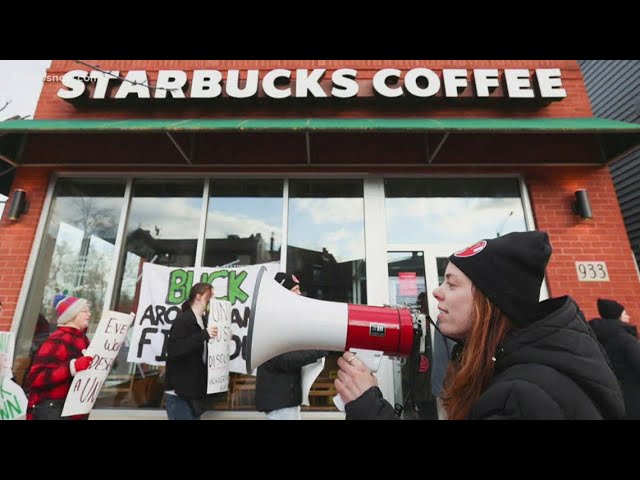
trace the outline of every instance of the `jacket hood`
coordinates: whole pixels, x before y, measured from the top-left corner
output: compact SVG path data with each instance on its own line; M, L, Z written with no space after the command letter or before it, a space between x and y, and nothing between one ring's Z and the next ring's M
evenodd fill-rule
M537 320L526 328L515 330L509 334L497 355L496 373L514 365L531 363L542 364L552 368L573 380L591 399L598 408L605 419L620 419L624 413L624 403L617 380L609 365L608 357L575 302L568 295L543 301L538 306L535 316Z
M612 338L622 334L629 334L636 338L637 338L637 330L636 326L625 323L618 319L609 319L595 318L589 321L589 324L595 333L598 339L599 340L604 343Z

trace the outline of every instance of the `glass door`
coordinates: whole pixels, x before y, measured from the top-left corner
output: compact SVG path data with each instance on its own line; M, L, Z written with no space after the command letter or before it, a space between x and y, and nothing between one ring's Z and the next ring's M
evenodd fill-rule
M437 419L443 416L437 403L436 398L441 389L443 377L448 359L447 346L442 338L436 338L435 329L426 318L437 319L437 302L431 293L443 280L449 255L464 247L460 245L411 245L390 245L387 251L389 303L393 305L414 307L420 312L419 317L422 335L414 340L414 348L412 354L407 358L393 360L394 404L402 406L402 418L407 419Z

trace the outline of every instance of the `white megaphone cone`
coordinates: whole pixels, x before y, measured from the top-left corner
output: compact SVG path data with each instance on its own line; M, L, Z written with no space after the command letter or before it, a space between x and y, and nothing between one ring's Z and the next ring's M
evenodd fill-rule
M376 352L378 360L382 354L405 356L410 354L413 342L414 326L413 317L409 309L402 309L351 304L311 299L293 293L284 288L272 278L263 278L267 268L263 267L259 271L254 289L248 328L246 366L249 373L268 360L283 353L300 350L328 350L332 351L367 350ZM368 364L369 369L374 371L378 368Z

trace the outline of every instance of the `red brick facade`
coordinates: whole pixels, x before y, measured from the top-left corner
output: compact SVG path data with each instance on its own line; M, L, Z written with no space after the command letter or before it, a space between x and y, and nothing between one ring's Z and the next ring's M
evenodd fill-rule
M612 298L624 304L634 323L640 323L640 299L638 295L640 284L634 259L615 191L608 168L571 167L573 168L536 169L524 172L537 228L548 231L554 250L547 272L548 285L552 296L569 294L578 302L588 319L598 315L596 304L596 297ZM579 282L576 272L575 261L605 261L610 277L610 282ZM588 189L594 218L589 221L582 221L571 213L570 205L575 191L582 188Z
M21 216L20 220L14 223L7 220L5 213L0 224L0 284L2 288L0 292L0 299L4 305L0 316L0 330L10 330L19 294L23 285L24 275L34 239L52 170L39 168L23 168L17 170L12 189L25 189L28 193L29 209L27 214Z
M341 168L340 172L400 173L404 170L415 174L522 173L526 181L537 228L548 231L555 250L548 271L548 283L552 297L567 294L576 298L588 319L597 315L595 303L597 296L613 298L625 305L634 322L640 321L640 283L611 178L607 167L551 167L495 168L479 166L465 169L457 168L411 167L391 168L381 156L380 167L370 166ZM405 70L419 66L436 70L444 68L560 68L568 98L540 107L518 111L492 106L471 108L434 106L414 107L411 115L419 117L591 117L591 109L579 68L575 61L541 60L475 61L397 61L335 61L329 60L287 61L126 61L96 60L87 62L108 70L146 69L150 73L159 69L223 69L323 68L332 69L348 67L359 69L359 78L371 78L376 69L393 67ZM355 117L408 116L406 111L382 112L353 106L335 110L314 103L300 108L271 111L268 107L242 107L231 112L213 105L204 109L188 105L183 109L165 110L161 107L143 112L133 106L109 110L85 107L77 108L56 96L59 82L45 82L35 117L39 119L110 118L169 118L269 116L312 117L334 116ZM0 317L0 331L11 327L18 297L23 286L23 281L48 183L54 168L24 167L18 169L13 187L28 190L30 211L13 224L4 219L0 225L0 296L4 309ZM70 156L96 156L89 142L84 145L82 139L72 146L59 144L54 152L46 143L30 145L24 155L31 161L59 161ZM606 261L611 282L578 282L574 261ZM573 192L580 188L588 188L594 217L590 222L579 221L570 208ZM69 61L53 61L48 75L61 75L72 69L89 69ZM595 149L583 152L584 143L573 145L568 139L563 148L575 148L575 154L587 160L598 153ZM470 157L465 163L483 160L476 147L468 146L455 155ZM303 171L307 173L332 170L320 165L311 168L279 167L282 172ZM109 167L96 168L78 167L74 171L110 171ZM261 172L269 168L265 166L247 169L240 166L234 170ZM221 170L204 165L196 171L212 173ZM114 152L123 152L122 142L113 142ZM152 170L159 172L177 169L159 167ZM532 163L536 155L531 157L521 163Z

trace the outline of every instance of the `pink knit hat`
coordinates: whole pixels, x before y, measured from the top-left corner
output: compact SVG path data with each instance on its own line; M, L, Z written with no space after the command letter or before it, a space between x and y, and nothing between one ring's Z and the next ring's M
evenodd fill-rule
M57 325L63 325L70 321L88 305L88 301L87 300L70 296L66 296L62 294L57 294L54 299L54 306L58 316Z

